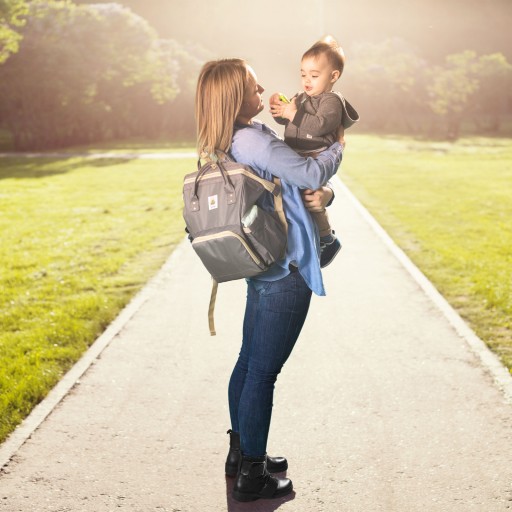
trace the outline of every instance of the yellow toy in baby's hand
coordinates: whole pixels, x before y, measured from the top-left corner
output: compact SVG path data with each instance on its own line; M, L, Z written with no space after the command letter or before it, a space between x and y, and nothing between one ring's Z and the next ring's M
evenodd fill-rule
M290 101L283 93L279 93L279 100L285 103L290 103Z

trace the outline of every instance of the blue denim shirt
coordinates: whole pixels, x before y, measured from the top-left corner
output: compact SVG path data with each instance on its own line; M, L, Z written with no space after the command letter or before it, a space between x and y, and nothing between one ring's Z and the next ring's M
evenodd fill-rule
M289 263L297 265L302 276L310 289L317 295L325 295L319 259L319 237L317 227L302 201L301 189L316 189L322 186L336 173L342 158L343 147L337 142L321 153L315 159L302 157L284 143L274 131L261 122L253 121L252 125L236 126L231 149L231 155L238 162L249 166L262 177L271 181L273 176L281 179L284 211L288 222L288 243L285 257L255 279L266 281L273 281L281 279L290 273Z

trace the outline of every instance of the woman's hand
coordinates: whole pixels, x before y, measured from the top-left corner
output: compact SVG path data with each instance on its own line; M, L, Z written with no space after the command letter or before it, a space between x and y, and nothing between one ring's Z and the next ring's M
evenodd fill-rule
M343 126L341 125L340 125L337 132L338 142L344 147L345 147L345 143L344 134L345 131Z
M334 194L331 188L324 186L316 190L307 189L302 191L302 196L305 207L311 212L319 212L324 211L326 206L332 199Z

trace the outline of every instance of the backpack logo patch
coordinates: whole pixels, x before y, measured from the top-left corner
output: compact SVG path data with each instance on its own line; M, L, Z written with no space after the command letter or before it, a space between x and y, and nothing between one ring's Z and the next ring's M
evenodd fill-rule
M208 204L209 210L217 209L218 207L218 195L208 196Z

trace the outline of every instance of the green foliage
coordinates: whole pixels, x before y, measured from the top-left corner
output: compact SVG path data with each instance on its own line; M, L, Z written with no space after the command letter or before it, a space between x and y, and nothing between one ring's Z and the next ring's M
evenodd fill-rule
M507 60L503 54L499 53L484 55L479 58L476 67L476 72L479 82L479 88L472 99L473 112L476 125L481 130L491 131L495 133L499 130L504 119L507 108L511 102L512 80L512 66Z
M508 63L503 55L498 53L478 57L476 53L471 51L467 51L447 56L445 67L435 67L430 74L431 79L428 89L430 96L430 105L434 113L446 117L447 121L449 138L455 139L459 136L460 126L464 117L473 119L479 128L489 127L496 132L499 128L501 116L510 98L510 91L512 84L512 66Z
M350 136L348 141L342 177L395 240L469 323L480 337L497 353L508 368L512 369L512 218L512 141L508 139L462 138L455 144L413 140L409 138L383 138Z
M200 70L204 62L213 58L211 53L196 44L188 44L186 52L181 45L172 40L162 41L162 43L170 47L169 49L175 56L178 63L178 73L177 80L180 91L177 101L167 105L166 114L166 123L162 129L174 137L188 137L189 140L195 138L195 126L194 107L196 83Z
M28 11L27 2L24 0L0 0L0 65L5 62L10 55L18 51L21 36L18 30L24 23L24 17Z
M473 125L472 131L498 133L505 118L511 118L512 94L512 67L501 53L478 56L474 51L467 51L447 56L443 65L431 67L416 55L415 50L402 40L390 39L378 44L357 45L347 71L351 73L351 79L344 92L358 108L361 116L361 127L372 130L406 131L410 133L423 134L451 139L457 139L463 125Z
M30 11L23 33L24 39L19 52L0 67L0 114L12 135L16 149L40 149L68 146L100 140L140 135L153 136L160 134L166 120L159 112L174 100L179 91L180 66L187 62L187 58L176 44L160 41L154 31L145 20L118 4L100 4L77 6L68 1L52 3L35 1L30 4Z
M434 113L441 115L449 114L454 115L462 113L467 106L469 99L478 88L479 84L475 74L475 62L477 57L475 52L467 51L461 54L448 56L446 60L447 66L444 68L439 67L435 68L431 71L431 81L428 88L431 98L430 105Z
M496 60L494 56L484 56L479 59L476 53L471 51L466 51L461 53L447 56L445 67L435 67L430 74L431 81L427 89L430 96L430 106L435 114L446 117L448 126L448 137L455 140L459 135L460 125L465 114L470 114L474 111L475 99L479 105L485 104L486 110L496 113L495 109L489 108L493 103L489 95L495 93L495 88L491 85L497 74L506 74L506 59L500 54L501 59ZM496 61L501 67L493 65ZM483 96L478 96L481 91Z
M93 160L71 157L67 159L3 159L0 163L0 230L2 237L0 248L0 387L0 442L29 413L112 320L134 294L162 264L175 246L184 236L181 191L182 178L195 164L190 160Z
M379 44L367 43L357 44L354 49L354 65L352 71L365 79L361 80L361 86L367 89L377 88L379 94L387 93L391 94L395 92L398 94L410 92L416 86L418 73L426 64L415 54L414 50L403 40L394 38L386 40Z
M362 121L367 128L381 130L390 128L394 129L401 124L410 128L417 117L424 115L426 102L426 93L424 85L424 76L425 62L416 54L414 49L406 42L397 38L392 38L379 43L367 43L355 45L346 73L351 73L351 86L344 90L351 102L357 105Z

